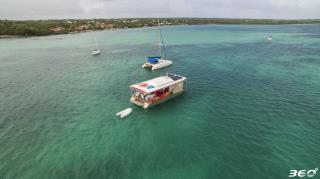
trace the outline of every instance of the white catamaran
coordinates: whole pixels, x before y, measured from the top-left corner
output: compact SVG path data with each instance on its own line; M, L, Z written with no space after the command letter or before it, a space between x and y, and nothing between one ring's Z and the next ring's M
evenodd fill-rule
M170 99L178 95L183 93L185 90L184 83L185 85L186 78L182 76L173 74L166 74L168 75L158 77L147 81L135 84L130 86L132 93L130 100L132 103L142 107L145 109Z
M151 56L147 57L147 61L142 65L142 68L146 68L148 69L155 70L166 67L172 64L173 62L171 60L163 59L162 56L162 49L164 52L164 56L166 59L166 52L165 47L163 41L163 39L160 26L159 19L158 20L159 38L159 51L160 55L158 56Z

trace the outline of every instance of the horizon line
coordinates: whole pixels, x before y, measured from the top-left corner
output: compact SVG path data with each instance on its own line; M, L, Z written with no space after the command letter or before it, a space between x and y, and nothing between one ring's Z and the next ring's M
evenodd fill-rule
M89 18L47 18L39 19L41 18L29 19L19 19L11 18L13 19L5 18L0 18L1 21L6 21L4 20L13 21L33 21L60 20L91 20L95 19L99 20L104 19L102 20L123 19L221 19L240 20L272 20L283 21L308 20L320 20L320 18L278 18L237 18L217 17L186 17L179 16L175 17L122 17L102 18L97 18L93 17Z

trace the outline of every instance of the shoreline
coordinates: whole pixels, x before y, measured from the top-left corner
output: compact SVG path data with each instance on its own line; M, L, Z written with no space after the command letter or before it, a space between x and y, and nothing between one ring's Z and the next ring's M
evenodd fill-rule
M77 32L69 32L56 34L40 35L36 35L24 36L8 35L0 35L0 40L3 39L18 39L37 37L46 37L51 36L68 35L72 35L86 33L94 32L105 31L111 31L120 30L124 30L124 28L120 28L118 29L110 29L96 30L92 30ZM145 28L143 27L139 27L135 28L126 28L129 29L136 29Z
M84 33L92 32L107 31L121 30L130 29L137 29L148 28L157 27L155 24L154 26L150 26L132 27L121 28L103 29L94 29L82 31L77 31L65 32L55 33L43 35L20 35L22 36L16 35L0 35L0 40L3 39L14 39L25 38L40 37L53 36L64 35L68 35ZM220 23L200 24L178 24L164 25L160 25L163 26L168 26L166 27L173 26L192 26L211 25L232 25L251 26L275 26L286 25L284 26L291 25L320 25L320 22L315 22L317 23L299 23L285 24L287 23L279 24L264 24L258 23L254 24L250 23L251 24L244 24L236 23L232 24L226 23Z

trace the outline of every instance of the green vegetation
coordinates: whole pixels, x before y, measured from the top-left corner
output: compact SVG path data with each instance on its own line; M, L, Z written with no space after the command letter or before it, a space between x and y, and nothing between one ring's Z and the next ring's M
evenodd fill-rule
M77 19L55 20L22 21L0 20L0 37L15 36L39 36L72 33L76 33L86 31L98 30L111 29L132 28L156 26L158 22L158 20L154 18L140 18L134 19L130 18L130 19L90 19L81 20ZM282 24L309 24L320 23L320 19L289 20L258 19L234 19L212 18L161 18L160 21L161 25L189 25L212 24L235 24L252 25L257 24L261 25Z

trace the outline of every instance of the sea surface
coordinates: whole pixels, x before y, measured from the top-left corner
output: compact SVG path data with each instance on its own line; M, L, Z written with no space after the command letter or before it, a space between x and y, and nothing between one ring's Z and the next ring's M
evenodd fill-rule
M291 169L302 170L320 168L320 25L280 25L274 26L203 25L199 26L171 26L162 28L168 58L174 61L173 66L153 72L141 69L147 55L157 55L158 28L148 28L93 32L77 34L0 40L0 179L56 179L81 178L133 179L287 179ZM174 99L150 109L145 110L135 106L129 102L130 92L129 85L163 75L168 72L179 74L188 78L186 93ZM125 119L119 119L114 114L128 107L133 108L133 113ZM95 36L102 54L98 56L91 56L91 52L95 47ZM272 41L266 40L269 35L273 37ZM319 172L314 178L320 178Z

